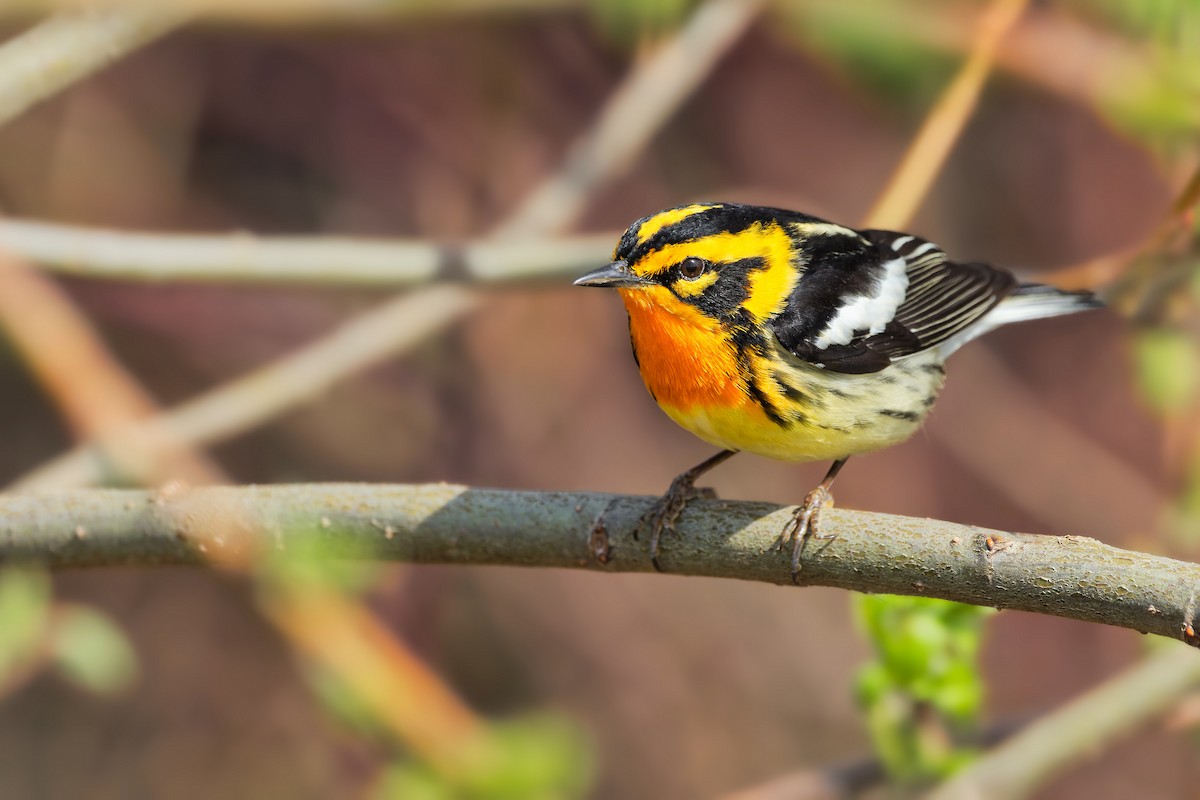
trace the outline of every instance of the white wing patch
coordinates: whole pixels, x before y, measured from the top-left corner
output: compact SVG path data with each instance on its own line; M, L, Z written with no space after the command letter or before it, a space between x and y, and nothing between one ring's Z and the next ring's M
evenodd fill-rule
M841 306L826 327L815 340L814 345L819 349L825 349L832 345L849 345L857 332L867 330L870 336L881 333L892 320L905 297L908 286L907 261L903 258L895 258L883 263L884 273L877 286L874 294L855 297Z
M906 235L894 239L891 244L892 249L898 252L904 245L913 240L914 237L910 235Z

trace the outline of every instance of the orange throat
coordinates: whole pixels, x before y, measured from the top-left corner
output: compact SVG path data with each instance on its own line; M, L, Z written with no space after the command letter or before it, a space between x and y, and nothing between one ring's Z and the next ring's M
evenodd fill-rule
M645 384L658 403L666 409L684 412L697 408L728 408L742 405L749 399L739 372L736 349L730 340L730 334L717 322L677 298L665 287L619 289L629 316L631 337Z

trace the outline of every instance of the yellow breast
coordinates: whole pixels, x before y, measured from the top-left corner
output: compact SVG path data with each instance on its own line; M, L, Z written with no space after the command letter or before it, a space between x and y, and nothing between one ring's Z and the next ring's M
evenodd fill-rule
M662 409L680 426L715 446L790 461L830 460L886 447L907 439L919 428L945 377L936 355L926 352L902 359L884 371L859 376L836 373L802 362L777 348L764 353L750 351L739 354L730 333L712 319L674 297L667 289L621 291L630 317L630 331L643 381Z

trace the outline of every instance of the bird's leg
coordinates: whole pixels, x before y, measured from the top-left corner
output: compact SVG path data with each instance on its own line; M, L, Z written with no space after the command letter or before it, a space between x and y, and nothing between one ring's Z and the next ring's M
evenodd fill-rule
M846 462L847 457L834 461L821 483L807 495L804 501L793 513L792 519L786 524L779 540L778 549L782 550L785 544L792 543L791 575L794 582L798 582L798 577L801 570L801 555L807 538L828 539L836 538L836 534L822 534L819 530L820 513L826 505L832 505L833 500L830 489L838 473Z
M662 534L667 531L674 532L675 522L689 501L699 496L712 495L711 490L697 490L694 483L697 479L732 456L737 451L723 450L679 475L673 480L666 493L642 516L634 533L635 539L644 527L648 527L650 534L649 546L651 561L656 570L663 571L658 559L659 544Z

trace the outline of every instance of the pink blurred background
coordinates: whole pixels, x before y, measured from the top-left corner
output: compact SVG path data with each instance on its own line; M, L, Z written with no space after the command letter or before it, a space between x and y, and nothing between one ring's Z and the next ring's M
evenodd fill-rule
M201 26L170 36L0 129L0 198L6 215L132 229L461 238L483 234L554 168L632 62L628 44L580 11L451 16L362 29ZM478 710L496 716L549 707L569 714L589 731L597 751L596 797L701 797L732 791L793 770L862 756L870 747L851 693L854 670L867 653L843 592L662 576L389 566L371 605ZM710 449L670 423L644 391L630 356L623 312L615 296L572 289L566 279L489 291L484 309L405 357L344 382L323 396L212 452L239 482L448 481L485 486L656 494ZM59 594L108 610L128 632L143 665L137 690L118 700L96 700L48 676L0 704L0 797L328 798L356 795L384 755L322 714L279 635L259 618L243 581L195 569L124 569L59 574ZM1040 533L1083 533L1121 546L1162 551L1156 523L1176 489L1163 431L1134 391L1126 322L1104 312L1003 330L954 356L948 386L926 430L904 446L853 461L837 484L838 505ZM758 23L627 171L596 194L578 231L615 231L649 211L698 198L791 206L849 224L861 219L898 161L933 93L891 100L778 24ZM1088 107L1001 71L912 227L958 256L1001 264L1030 277L1139 244L1168 209L1172 182L1153 153ZM384 290L153 285L62 279L120 357L166 406L282 355L390 295ZM990 621L984 657L990 719L1035 714L1063 703L1136 659L1146 640L1126 631L1007 611ZM1200 776L1193 743L1159 730L1146 731L1042 791L1045 798L1188 797ZM17 359L0 346L0 404L6 424L0 478L12 479L70 445L69 434ZM826 469L741 456L713 473L709 482L727 497L796 503ZM953 74L951 61L924 74L934 90Z

